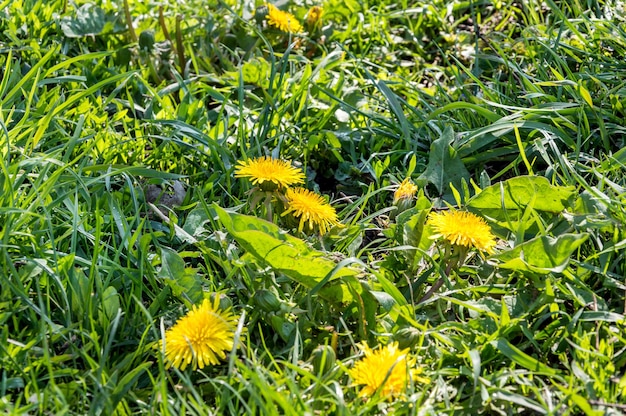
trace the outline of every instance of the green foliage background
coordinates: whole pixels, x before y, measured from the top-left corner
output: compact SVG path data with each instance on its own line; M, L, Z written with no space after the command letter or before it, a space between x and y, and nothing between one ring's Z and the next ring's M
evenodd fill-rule
M272 29L260 18L262 3L248 0L89 2L7 0L0 4L0 411L6 414L534 414L620 414L626 410L626 338L625 334L626 110L626 9L620 1L328 1L296 0L276 3L305 23L310 6L323 6L323 22L294 37ZM322 237L299 234L283 223L267 223L248 203L249 184L232 176L237 161L263 155L290 160L307 173L307 187L329 196L345 226ZM195 371L166 370L160 348L163 333L193 305L212 295L241 315L239 345L222 365ZM396 340L410 348L430 383L411 385L403 399L360 398L346 371L359 357L357 343L383 344ZM485 216L499 240L497 253L484 259L475 254L453 274L446 273L425 221L429 212L451 205ZM402 213L392 202L394 189L407 176L421 187L415 202ZM187 191L177 205L157 207L146 195L149 185L172 194L181 180ZM445 283L432 297L423 297L440 278Z

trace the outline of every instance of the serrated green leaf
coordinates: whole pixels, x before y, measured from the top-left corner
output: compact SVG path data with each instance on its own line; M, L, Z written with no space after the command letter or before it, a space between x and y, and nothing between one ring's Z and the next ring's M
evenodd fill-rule
M447 127L440 138L434 141L430 146L429 161L426 169L419 178L427 180L434 185L441 195L451 194L449 186L451 182L458 190L460 188L462 179L469 181L470 176L468 171L456 151L452 146L454 139L454 133L451 127Z
M498 267L505 269L546 274L552 272L562 272L566 267L569 261L571 254L588 238L588 234L564 234L555 238L548 236L540 236L523 243L510 250L498 254L491 257L493 259L501 262Z
M161 249L161 268L158 274L171 289L174 296L182 297L189 300L192 304L196 304L202 301L204 297L201 278L197 274L195 270L185 267L185 263L181 256L173 250L165 247Z
M201 206L195 208L188 214L185 222L183 226L183 230L195 237L199 236L205 230L204 226L209 220L208 214L205 208Z
M486 188L481 192L473 197L468 203L468 208L486 215L496 213L495 217L498 218L497 212L504 209L514 211L523 211L531 203L534 210L556 213L563 211L569 204L568 200L574 196L575 188L571 186L566 187L551 185L546 177L532 176L519 176Z
M76 16L72 18L68 17L64 17L60 22L61 29L66 37L74 38L78 38L86 36L94 36L109 33L118 33L127 30L122 18L120 19L118 14L106 12L100 7L90 3L82 5L76 12Z
M226 211L218 206L214 206L217 214L223 225L245 251L277 271L310 289L314 288L326 278L329 282L318 291L320 295L328 300L340 303L345 303L351 301L353 297L347 284L340 281L345 278L355 278L358 272L348 267L336 268L337 264L333 260L326 257L324 252L313 249L305 241L292 236L282 230L273 223L251 216Z
M185 265L184 261L180 256L180 255L173 250L168 248L161 248L161 261L162 265L160 270L158 276L162 278L178 279L183 277L185 269Z

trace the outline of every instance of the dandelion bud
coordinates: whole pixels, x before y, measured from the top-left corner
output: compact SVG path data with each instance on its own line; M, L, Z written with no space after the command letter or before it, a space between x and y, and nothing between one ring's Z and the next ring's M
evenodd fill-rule
M325 374L329 372L334 366L336 360L336 356L335 352L331 346L325 345L319 345L312 351L311 358L315 373L316 374Z
M150 30L145 30L140 33L138 40L138 43L141 50L144 50L150 52L154 49L155 39L154 31Z
M394 334L393 338L398 344L398 346L401 350L409 348L413 346L418 342L421 335L417 328L411 327L405 327L400 329Z
M323 8L319 6L313 6L308 10L306 21L309 31L312 32L317 29L321 27L322 23Z
M278 312L281 308L281 303L277 296L272 292L268 290L262 289L254 293L253 300L254 304L266 312Z

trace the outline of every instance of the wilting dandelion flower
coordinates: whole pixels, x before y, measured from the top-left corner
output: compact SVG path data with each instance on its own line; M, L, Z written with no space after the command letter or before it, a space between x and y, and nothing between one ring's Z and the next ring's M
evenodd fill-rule
M394 204L399 202L413 199L418 189L416 185L407 177L398 187L394 193Z
M394 397L403 394L411 379L415 382L420 382L424 383L429 381L427 378L418 376L422 369L416 367L415 359L409 356L409 349L400 350L397 343L394 342L376 350L373 350L366 345L361 345L365 355L361 360L356 363L349 373L355 384L364 386L358 395L362 397L369 397L380 391L381 395L387 397Z
M302 32L303 28L301 24L293 14L283 11L279 9L271 3L266 3L268 10L266 17L270 26L273 26L280 30L284 32L291 33L298 33Z
M235 176L239 178L248 178L254 185L258 185L261 190L268 191L272 191L281 188L285 188L292 185L303 184L305 177L303 171L290 165L287 161L274 159L265 156L244 161L239 161L236 169Z
M462 211L449 210L446 211L430 213L427 223L434 229L435 233L431 238L443 238L452 244L468 248L473 248L492 254L496 243L495 237L492 233L490 226L486 223L484 219L470 212Z
M288 189L285 195L287 210L281 215L286 215L290 213L299 220L298 230L301 232L308 221L308 229L313 230L316 226L321 234L325 234L333 225L340 225L335 209L325 201L322 196L303 188L296 188L294 189Z
M219 297L212 303L206 298L200 306L195 306L183 317L179 319L173 327L165 332L165 356L169 366L173 366L183 370L189 365L194 369L216 364L226 356L225 352L232 350L234 335L237 319L230 310L223 311L219 309Z

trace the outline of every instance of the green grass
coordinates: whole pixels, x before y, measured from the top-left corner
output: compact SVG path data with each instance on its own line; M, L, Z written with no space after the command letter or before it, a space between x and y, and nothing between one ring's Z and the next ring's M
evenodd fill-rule
M193 1L180 5L130 1L129 10L138 42L132 37L122 5L25 1L0 2L0 413L7 414L520 414L620 414L626 410L626 257L626 129L626 25L622 3L607 1L442 1L289 1L278 4L304 22L309 6L324 6L323 25L294 43L253 16L261 2ZM300 233L278 214L269 225L249 203L251 185L233 176L237 161L264 155L291 160L307 174L306 187L328 196L345 226L322 237ZM239 316L238 343L221 364L195 371L168 369L161 350L163 333L195 304L214 295ZM358 344L383 345L395 340L408 347L429 382L409 384L404 397L360 399L348 371L360 356ZM450 260L430 237L433 231L423 225L429 213L448 206L469 210L485 217L499 240L495 255L484 257L472 252L464 264L446 270ZM145 197L148 184L170 189L181 180L187 191L182 203L156 212ZM420 186L418 197L403 213L392 202L394 189L407 176ZM263 295L278 303L267 307Z

